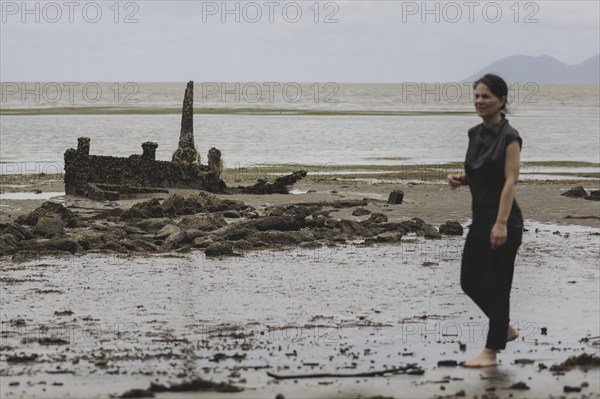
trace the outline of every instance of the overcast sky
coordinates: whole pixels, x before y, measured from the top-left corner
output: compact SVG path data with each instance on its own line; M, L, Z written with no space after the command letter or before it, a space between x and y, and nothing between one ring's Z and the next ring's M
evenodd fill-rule
M223 1L121 1L61 1L27 2L24 8L21 1L2 1L0 81L206 81L365 82L456 81L466 77L496 60L513 55L550 55L567 64L577 64L600 52L599 1L459 1L455 2L367 1L229 1L223 6Z

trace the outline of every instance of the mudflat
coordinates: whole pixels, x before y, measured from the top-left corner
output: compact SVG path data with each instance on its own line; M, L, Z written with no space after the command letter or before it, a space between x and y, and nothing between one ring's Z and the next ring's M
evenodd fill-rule
M208 256L202 246L160 251L98 250L29 257L4 257L1 262L2 336L0 363L2 397L146 397L263 398L321 398L544 397L600 397L598 271L597 260L600 254L600 215L599 202L561 196L573 184L522 182L517 186L517 198L526 220L526 230L517 260L512 294L511 321L521 335L499 354L499 366L476 370L460 368L460 362L476 355L483 347L487 320L459 287L459 271L464 235L428 235L429 228L453 219L467 229L470 215L470 195L466 186L453 191L444 183L398 184L306 180L293 187L293 194L216 196L219 201L232 200L253 208L239 217L225 219L228 225L275 215L305 209L291 204L311 204L336 234L310 238L319 245L300 245L293 239L264 247L236 247L230 256ZM97 214L114 215L150 198L144 197L104 203L73 197L52 197L90 224L75 229L80 233L116 223L116 217L98 218ZM13 194L28 197L62 191L61 179L28 177L19 181ZM2 199L2 223L10 223L42 205L47 199L8 199ZM364 238L357 229L396 228L402 233L382 240ZM392 189L404 191L403 204L386 203ZM171 194L193 196L193 190L177 190L159 197L165 202ZM375 214L385 215L387 221L364 222ZM144 233L130 227L123 239ZM413 217L425 222L413 230ZM174 216L169 223L178 224L184 216ZM346 202L346 206L326 206L333 202Z

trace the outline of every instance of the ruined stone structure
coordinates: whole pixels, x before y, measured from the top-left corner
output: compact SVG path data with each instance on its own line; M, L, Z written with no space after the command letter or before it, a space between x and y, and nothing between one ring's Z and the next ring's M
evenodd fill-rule
M153 142L142 143L143 154L133 154L129 158L97 155L90 155L90 138L79 137L77 149L69 149L64 153L65 167L65 190L67 195L78 195L100 200L115 200L127 195L156 192L166 192L165 188L190 188L212 192L222 192L227 187L220 177L221 171L221 152L215 148L210 148L208 156L208 165L201 165L199 154L195 146L193 134L193 82L188 82L183 102L182 119L179 146L175 152L172 162L155 160L155 155L158 144Z
M173 155L172 162L182 164L200 165L200 156L195 146L193 131L193 83L191 80L187 85L185 92L182 110L182 118L180 135L178 148Z

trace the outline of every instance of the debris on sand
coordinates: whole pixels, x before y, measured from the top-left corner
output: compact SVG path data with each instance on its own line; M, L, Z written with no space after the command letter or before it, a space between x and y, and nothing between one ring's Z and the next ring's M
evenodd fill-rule
M583 353L582 355L569 357L567 360L562 363L554 365L550 367L550 371L555 372L563 372L568 371L577 366L592 367L600 367L600 357L590 354Z
M523 358L519 358L521 359L517 359L513 362L516 364L523 364L521 365L533 364L535 361L531 359Z
M576 186L563 193L560 195L572 198L583 198L587 196L588 195L585 189L581 186Z
M225 382L217 383L202 379L200 376L189 381L185 381L177 384L171 384L167 386L154 383L151 383L149 391L157 393L162 392L186 392L203 391L226 392L224 393L240 392L244 390L244 389Z
M519 383L515 383L505 389L520 390L529 390L530 388L526 383L522 382L517 382Z
M118 397L119 398L142 398L155 397L154 393L151 391L144 389L132 389L127 391Z
M451 235L462 236L464 231L462 225L457 221L447 221L439 227L439 233L445 235Z
M455 360L441 360L437 362L438 367L453 367L458 366L458 362Z
M228 194L289 194L289 190L295 183L308 175L306 171L300 170L287 175L276 178L273 183L267 183L267 179L259 179L257 183L252 186L247 187L245 186L239 186L236 188L230 188L226 187L223 189L223 193Z
M267 372L267 375L278 380L283 379L298 379L321 378L333 378L356 377L369 377L382 376L386 374L396 374L419 375L423 375L425 371L421 367L416 364L409 364L405 366L398 367L375 371L355 373L326 373L304 374L282 375L270 372Z
M19 363L35 361L38 357L38 355L37 354L33 354L27 355L22 353L18 355L11 355L7 356L6 361L9 363Z

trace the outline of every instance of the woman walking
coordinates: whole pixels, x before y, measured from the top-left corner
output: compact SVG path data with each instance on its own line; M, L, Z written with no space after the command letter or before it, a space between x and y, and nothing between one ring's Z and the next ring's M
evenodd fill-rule
M476 357L464 363L464 367L482 367L496 365L496 353L505 347L507 342L518 338L518 333L509 323L510 294L516 254L521 242L523 226L522 213L515 199L515 193L519 175L520 153L522 141L517 131L511 127L505 117L508 89L504 79L489 73L474 83L474 103L477 114L482 118L482 123L468 130L469 142L464 165L465 174L448 174L448 182L453 189L461 185L468 185L472 196L472 223L468 232L462 256L461 269L461 288L481 309L489 319L489 327L485 349Z

